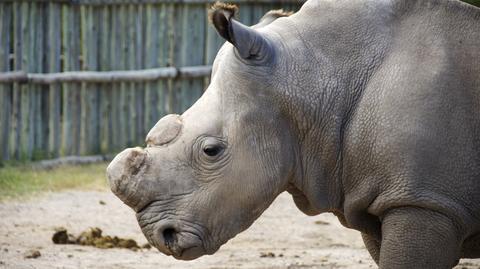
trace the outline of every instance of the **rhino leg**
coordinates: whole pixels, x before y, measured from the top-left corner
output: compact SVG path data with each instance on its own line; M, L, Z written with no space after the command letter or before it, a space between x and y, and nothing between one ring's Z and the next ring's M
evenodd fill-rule
M442 214L426 209L410 207L392 209L383 217L382 228L382 241L381 245L379 267L386 269L407 268L412 269L416 268L420 269L449 269L454 267L458 262L460 256L461 242L461 229L449 218Z
M363 241L369 253L374 260L377 265L378 265L379 261L380 251L380 242L379 242L375 239L369 235L365 233L361 233Z

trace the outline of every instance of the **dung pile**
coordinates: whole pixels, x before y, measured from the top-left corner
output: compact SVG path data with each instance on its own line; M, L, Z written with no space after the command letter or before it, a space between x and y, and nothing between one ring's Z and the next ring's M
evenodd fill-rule
M71 234L69 234L65 228L61 227L62 228L57 228L52 238L53 243L58 244L74 244L88 246L93 246L99 248L105 249L110 248L126 248L135 251L139 250L140 248L135 240L131 239L126 239L120 238L116 236L113 237L109 236L102 236L102 231L99 227L90 228L84 231L78 236L76 237ZM150 244L146 244L141 248L150 248Z

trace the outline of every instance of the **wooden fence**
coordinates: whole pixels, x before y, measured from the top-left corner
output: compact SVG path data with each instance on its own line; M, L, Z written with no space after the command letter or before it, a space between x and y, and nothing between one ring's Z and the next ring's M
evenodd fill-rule
M207 22L207 9L213 1L204 0L3 0L0 3L0 162L11 160L35 160L74 155L87 155L113 153L128 146L142 145L146 134L159 118L168 113L181 113L193 103L202 93L207 84L212 62L218 49L223 42ZM297 10L303 0L236 0L240 7L239 20L247 24L254 24L267 10L279 8ZM131 70L124 73L118 70Z

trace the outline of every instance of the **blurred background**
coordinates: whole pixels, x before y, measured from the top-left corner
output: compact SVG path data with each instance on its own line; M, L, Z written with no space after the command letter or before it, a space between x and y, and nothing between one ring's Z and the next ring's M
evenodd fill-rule
M171 113L181 113L198 99L207 85L212 62L223 41L208 23L207 10L213 1L207 0L2 0L0 4L0 79L0 162L40 160L73 155L93 155L114 153L128 146L143 145L146 134L163 115ZM251 1L240 0L239 20L248 25L255 24L268 10L275 9L298 10L303 0L267 0ZM117 72L125 70L134 70L134 72Z

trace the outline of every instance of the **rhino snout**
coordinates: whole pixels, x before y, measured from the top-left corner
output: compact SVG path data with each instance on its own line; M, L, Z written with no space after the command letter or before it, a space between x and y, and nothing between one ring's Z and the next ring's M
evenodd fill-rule
M110 187L113 193L117 195L124 203L134 208L136 206L131 203L137 200L135 197L138 187L139 178L146 163L147 157L147 152L140 148L129 148L118 154L112 161L107 168L107 175Z

